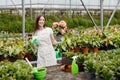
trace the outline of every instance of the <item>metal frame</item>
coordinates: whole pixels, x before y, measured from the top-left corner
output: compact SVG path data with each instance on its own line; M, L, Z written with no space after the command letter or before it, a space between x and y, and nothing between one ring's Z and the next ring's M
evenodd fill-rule
M102 31L103 27L103 12L104 8L103 10L103 4L104 0L100 0L100 28ZM117 5L116 5L114 10L111 16L110 17L110 18L105 28L106 29L107 29L116 11L118 6L119 6L120 0L118 0L118 1ZM98 29L98 28L93 18L84 4L85 3L81 0L80 0L83 6L87 12L93 23L96 28Z
M80 0L83 6L87 12L94 25L96 28L97 30L98 28L93 18L88 10L84 4L85 3L81 0Z
M97 29L102 29L103 28L103 11L104 9L103 9L103 2L104 2L104 0L100 0L100 28L98 28L98 26L96 24L92 16L91 16L90 12L88 10L84 4L83 0L80 0L81 1L82 5L87 12L94 25ZM25 3L24 3L24 0L22 0L22 36L24 38L25 37ZM115 9L113 11L112 15L110 16L110 18L106 26L105 29L107 29L117 9L117 8L119 6L120 0L118 0L118 2L117 5L115 6ZM31 8L31 20L32 20L32 6L31 6L32 4L31 4L31 0L30 0L30 8ZM13 1L13 0L10 1L12 2L16 9L17 9L18 12L18 9ZM71 0L70 0L70 14L71 14L71 11L72 9L71 9ZM45 9L44 7L42 11ZM49 1L49 0L48 0ZM48 3L47 3L48 4ZM6 5L7 6L7 5ZM7 7L6 7L7 8Z
M22 38L26 37L25 36L25 11L24 0L22 0Z
M118 0L118 2L112 14L111 15L109 20L105 28L106 29L107 29L115 13L119 5L120 1L120 0Z
M103 0L100 0L100 28L102 31L103 27Z

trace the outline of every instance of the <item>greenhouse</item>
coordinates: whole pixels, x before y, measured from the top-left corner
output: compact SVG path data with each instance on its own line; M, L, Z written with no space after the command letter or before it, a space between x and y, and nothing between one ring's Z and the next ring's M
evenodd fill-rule
M120 54L120 0L0 0L0 58L0 80L120 80L120 58L119 60Z

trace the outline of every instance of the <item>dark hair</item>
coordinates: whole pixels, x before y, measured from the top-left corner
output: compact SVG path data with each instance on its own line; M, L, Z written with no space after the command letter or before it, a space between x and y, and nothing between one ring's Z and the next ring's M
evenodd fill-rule
M38 26L39 19L43 16L45 19L45 16L41 15L37 16L34 29L34 34L39 28L39 24ZM47 26L45 25L45 23L43 27Z

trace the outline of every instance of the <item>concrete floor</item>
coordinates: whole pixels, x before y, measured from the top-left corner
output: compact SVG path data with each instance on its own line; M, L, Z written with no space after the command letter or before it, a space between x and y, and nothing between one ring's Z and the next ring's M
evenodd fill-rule
M54 66L47 67L47 72L46 77L42 80L88 80L86 77L84 72L79 72L79 74L75 75L74 75L70 72L65 72L60 70L61 62L61 60L58 60L58 65ZM31 79L32 80L37 80L35 79L34 79L33 75ZM37 66L35 65L37 64L33 65L33 66ZM36 63L35 61L34 63Z
M71 72L65 72L60 70L60 66L51 66L53 67L48 67L47 69L47 73L45 79L43 80L87 80L86 76L85 76L84 72L80 72L79 74L75 75L71 74Z

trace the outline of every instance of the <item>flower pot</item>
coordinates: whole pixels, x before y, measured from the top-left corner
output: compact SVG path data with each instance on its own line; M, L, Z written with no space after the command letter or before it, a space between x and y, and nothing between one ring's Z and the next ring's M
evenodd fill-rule
M80 52L80 47L76 47L74 50L75 53Z
M98 48L96 47L97 48L93 48L93 52L96 53L98 52Z
M85 62L77 62L79 70L79 72L83 72L84 71L84 67L83 63Z
M18 59L15 57L9 57L9 61L12 62L14 62Z
M68 52L70 52L74 53L74 49L69 49Z
M3 61L4 57L0 55L0 61Z
M9 58L5 58L1 61L6 62L10 61L9 60Z
M99 76L98 79L99 80L104 80L104 78Z
M63 64L65 65L63 65L59 68L63 71L67 72L71 72L71 65Z
M89 48L83 48L83 52L84 54L88 54L89 50Z
M21 53L20 52L17 56L16 54L16 58L20 59L24 58L25 54Z
M66 57L62 57L62 61L61 61L63 66L63 64L66 64L71 65L72 64L72 60L71 60Z
M120 80L120 76L118 75L119 76L115 76L115 80Z
M86 72L85 70L85 73L88 80L95 80L95 73Z
M65 64L66 64L66 57L62 57L62 62L61 60L62 65Z
M29 61L33 61L34 60L34 56L33 55L28 53L28 54L25 55L25 57L27 57Z

